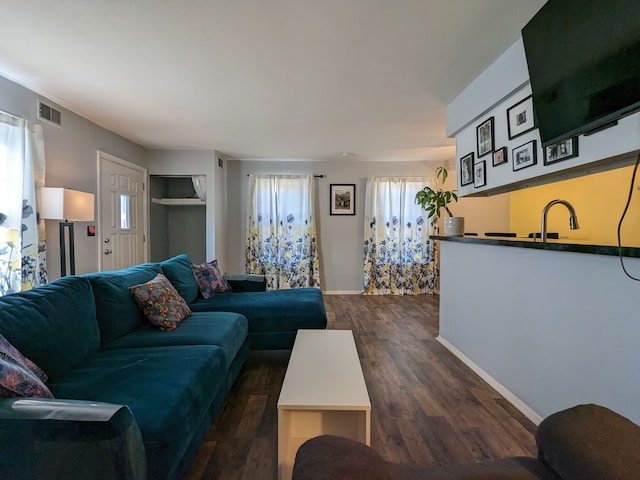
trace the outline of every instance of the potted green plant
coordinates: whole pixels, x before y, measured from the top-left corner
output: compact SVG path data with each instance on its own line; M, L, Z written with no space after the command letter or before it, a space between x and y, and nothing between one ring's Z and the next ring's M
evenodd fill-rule
M443 186L448 176L448 172L446 168L442 166L436 169L435 180L435 188L431 188L430 186L426 186L416 194L415 200L428 214L430 218L433 217L440 218L441 214L441 209L444 209L449 216L444 218L444 226L445 236L462 236L464 233L464 217L455 217L447 205L453 201L457 202L458 197L454 190L444 190L438 185L438 181Z

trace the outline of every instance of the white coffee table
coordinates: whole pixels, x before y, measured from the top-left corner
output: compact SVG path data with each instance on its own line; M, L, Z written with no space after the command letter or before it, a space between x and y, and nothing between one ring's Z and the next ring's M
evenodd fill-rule
M348 330L298 330L277 406L278 410L278 475L280 480L290 480L297 449L308 439L323 434L334 434L357 440L370 446L370 423L371 405L352 332Z

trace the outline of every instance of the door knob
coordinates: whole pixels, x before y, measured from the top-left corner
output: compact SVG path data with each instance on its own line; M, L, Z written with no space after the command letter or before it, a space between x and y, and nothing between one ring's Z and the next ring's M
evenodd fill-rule
M104 238L104 242L105 244L110 242L110 238Z
M108 255L112 253L112 250L110 249L105 249L104 252L105 255Z

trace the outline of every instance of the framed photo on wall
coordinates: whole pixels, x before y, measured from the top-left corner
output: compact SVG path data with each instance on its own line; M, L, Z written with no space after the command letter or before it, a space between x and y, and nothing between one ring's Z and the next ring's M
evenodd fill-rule
M460 158L460 182L461 186L469 185L474 182L473 175L474 153L472 152Z
M545 147L544 152L544 165L547 165L578 156L578 137L576 136Z
M507 148L506 146L498 149L493 152L493 165L494 167L499 165L506 164L508 160L508 153Z
M355 215L355 184L330 184L330 215Z
M486 185L486 161L482 160L474 165L474 188L482 187Z
M537 144L536 140L533 140L512 150L513 171L515 171L535 165L537 162Z
M529 96L508 109L507 112L508 134L509 141L532 130L536 127L534 113L532 96Z
M490 117L477 127L477 151L478 159L486 154L493 152L494 146L494 117Z

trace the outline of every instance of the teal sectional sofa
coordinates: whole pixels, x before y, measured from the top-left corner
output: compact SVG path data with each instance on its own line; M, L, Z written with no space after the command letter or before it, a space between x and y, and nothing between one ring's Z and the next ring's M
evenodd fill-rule
M162 262L143 264L118 271L63 278L37 289L0 298L0 334L44 371L53 399L19 398L0 398L0 479L32 479L59 478L178 479L183 476L252 348L269 349L291 348L297 328L326 328L326 314L321 292L317 289L300 289L276 292L264 291L264 282L252 276L229 280L235 290L205 300L199 297L197 284L190 268L191 260L184 254ZM179 323L173 332L161 331L149 323L134 301L128 287L154 279L158 273L163 273L192 308L193 313Z

